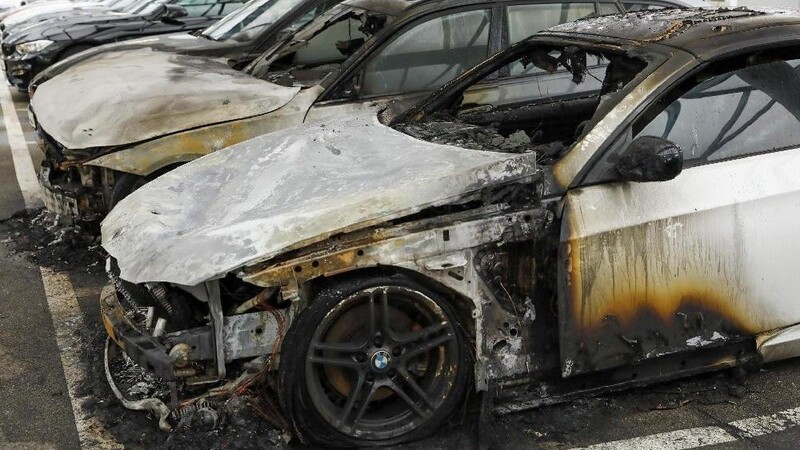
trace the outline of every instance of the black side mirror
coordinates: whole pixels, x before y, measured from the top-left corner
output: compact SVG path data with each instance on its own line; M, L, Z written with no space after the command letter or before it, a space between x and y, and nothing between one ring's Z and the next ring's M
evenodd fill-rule
M163 21L173 21L179 18L188 16L188 11L182 6L174 4L163 4L163 12L159 18Z
M643 136L634 139L616 163L615 169L619 179L626 181L642 182L665 181L673 179L679 175L683 168L683 154L681 149L675 144L665 139L652 136Z

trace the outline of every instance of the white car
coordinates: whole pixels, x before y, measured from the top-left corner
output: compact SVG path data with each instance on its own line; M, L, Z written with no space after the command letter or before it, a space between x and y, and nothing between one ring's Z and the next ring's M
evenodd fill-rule
M574 394L635 385L722 368L773 361L800 355L800 305L795 267L800 250L796 233L800 208L800 13L719 9L629 13L581 20L541 32L484 61L406 112L370 110L266 135L199 159L157 179L123 200L102 223L103 246L113 258L110 270L115 285L105 290L101 304L108 333L130 356L163 377L180 382L237 377L237 360L259 360L276 373L283 410L298 433L313 444L331 446L389 445L431 434L453 415L469 391L487 392L503 411L548 404ZM161 318L160 334L147 327ZM137 307L151 310L149 323Z

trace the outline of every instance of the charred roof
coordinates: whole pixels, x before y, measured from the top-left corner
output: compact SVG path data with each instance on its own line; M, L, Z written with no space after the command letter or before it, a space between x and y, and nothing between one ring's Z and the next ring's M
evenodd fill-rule
M645 45L655 43L681 49L699 56L733 50L737 47L752 46L758 42L766 43L787 40L800 31L800 11L785 9L771 9L721 8L719 9L670 9L655 11L645 11L595 17L583 19L549 28L545 33L594 35L598 40L619 39L629 41L633 44Z

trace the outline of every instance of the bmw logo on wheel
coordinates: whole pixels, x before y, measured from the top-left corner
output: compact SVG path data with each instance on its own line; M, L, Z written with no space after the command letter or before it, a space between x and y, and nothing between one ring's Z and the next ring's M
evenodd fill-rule
M379 350L373 354L372 358L372 362L373 366L376 370L383 370L387 368L390 362L390 356L388 352L384 350Z

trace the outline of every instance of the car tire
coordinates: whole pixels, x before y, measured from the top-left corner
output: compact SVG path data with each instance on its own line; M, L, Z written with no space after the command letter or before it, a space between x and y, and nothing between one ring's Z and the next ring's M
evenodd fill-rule
M347 280L327 285L293 322L282 345L279 374L281 406L302 440L316 446L352 447L393 445L422 438L437 430L463 402L467 388L471 385L473 356L453 308L437 293L402 275L393 275ZM347 368L337 366L341 361Z
M129 195L146 184L149 180L148 178L137 175L126 173L117 173L114 186L111 192L107 204L109 212L122 200Z

